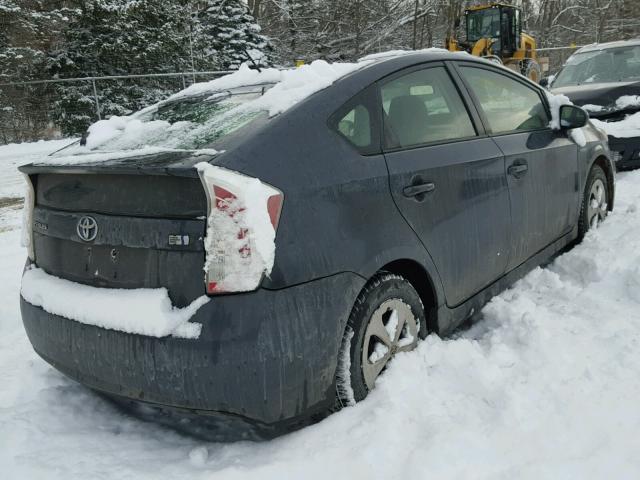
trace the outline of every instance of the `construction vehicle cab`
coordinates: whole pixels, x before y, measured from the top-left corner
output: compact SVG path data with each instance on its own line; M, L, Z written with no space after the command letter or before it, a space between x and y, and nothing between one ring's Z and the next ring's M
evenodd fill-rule
M466 51L475 56L487 57L492 60L503 64L537 82L540 78L541 69L536 57L536 41L529 35L522 32L521 12L519 8L511 5L496 3L471 7L465 10L465 22L466 40L458 41L454 36L450 36L447 41L447 48L451 51Z

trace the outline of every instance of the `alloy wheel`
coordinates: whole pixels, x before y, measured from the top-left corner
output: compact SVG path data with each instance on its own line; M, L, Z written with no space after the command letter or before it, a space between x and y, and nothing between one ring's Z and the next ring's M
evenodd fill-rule
M382 303L378 309L374 312L369 321L366 330L362 350L362 357L361 362L363 375L366 385L369 390L373 389L377 378L397 352L414 350L418 341L420 328L419 321L413 313L410 306L400 299L389 299Z
M598 224L603 221L607 213L607 195L604 183L599 177L592 184L589 196L587 216L590 228L597 228Z

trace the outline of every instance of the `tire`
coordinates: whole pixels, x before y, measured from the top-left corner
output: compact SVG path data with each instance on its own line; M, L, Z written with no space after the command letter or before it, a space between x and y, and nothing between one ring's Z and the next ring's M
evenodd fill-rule
M420 339L425 338L427 333L425 310L420 298L413 286L403 277L386 272L380 272L370 280L360 293L350 314L341 348L336 378L338 407L354 404L364 399L375 384L375 380L394 356L396 352L413 350ZM390 338L389 332L395 332L394 339Z
M541 76L541 68L537 61L530 59L526 59L522 67L522 74L529 79L535 83L539 83Z
M592 228L597 228L598 224L604 220L608 212L608 206L609 194L607 178L602 168L598 165L594 165L591 170L587 179L586 186L581 206L578 228L578 240L582 240L587 232Z

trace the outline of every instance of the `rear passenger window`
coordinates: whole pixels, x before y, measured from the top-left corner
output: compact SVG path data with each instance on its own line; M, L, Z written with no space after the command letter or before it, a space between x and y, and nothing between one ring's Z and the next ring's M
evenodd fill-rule
M360 104L348 111L338 122L337 126L339 133L352 143L355 147L365 147L371 144L371 121L369 113L366 107Z
M397 78L383 85L381 89L381 97L384 114L384 138L386 148L401 148L474 136L476 132L460 96L444 67L435 67L416 71Z
M368 87L345 104L332 115L329 120L329 125L332 129L349 142L363 155L374 154L380 152L379 128L379 120L376 122L376 110L377 106L376 97L376 91L374 87Z
M478 100L488 122L492 133L502 133L523 130L533 130L548 127L549 120L547 112L539 94L533 89L505 75L484 69L469 67L461 67L462 75Z

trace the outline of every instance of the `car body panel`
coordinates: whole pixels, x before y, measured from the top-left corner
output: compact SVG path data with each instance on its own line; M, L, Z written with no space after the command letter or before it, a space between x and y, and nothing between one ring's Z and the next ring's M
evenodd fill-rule
M526 172L520 177L508 175L511 221L511 252L507 270L511 270L545 247L570 231L576 220L575 213L580 197L577 178L578 170L578 147L574 142L568 139L564 133L559 134L548 129L539 131L496 136L493 139L505 155L507 171L512 165L523 163L527 166Z
M435 264L440 276L448 305L456 306L504 274L509 256L509 234L510 226L509 195L502 152L488 137L386 153L392 194L398 207L409 224L423 241ZM404 196L403 190L412 184L429 182L434 184L434 190L420 198Z

